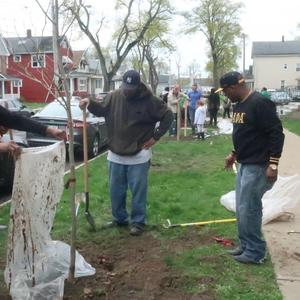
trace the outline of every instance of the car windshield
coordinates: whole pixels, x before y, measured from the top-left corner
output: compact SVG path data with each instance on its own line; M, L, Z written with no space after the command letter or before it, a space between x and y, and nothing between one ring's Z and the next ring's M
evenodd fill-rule
M67 118L67 114L65 109L59 102L55 101L49 104L40 111L37 115L40 117L52 117L63 118ZM71 103L71 105L72 117L75 118L82 117L82 111L79 107L78 103Z

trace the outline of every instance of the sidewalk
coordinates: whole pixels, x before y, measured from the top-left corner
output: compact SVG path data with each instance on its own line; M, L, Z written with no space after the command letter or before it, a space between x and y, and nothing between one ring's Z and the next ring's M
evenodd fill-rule
M293 212L295 215L295 219L288 222L276 222L268 224L263 227L264 234L267 242L268 248L277 276L277 282L285 300L299 300L300 282L300 234L287 234L287 232L293 230L300 231L300 203L298 203ZM286 130L285 131L285 143L283 152L279 167L279 174L282 176L288 176L296 174L300 174L300 160L299 156L300 142L300 137Z

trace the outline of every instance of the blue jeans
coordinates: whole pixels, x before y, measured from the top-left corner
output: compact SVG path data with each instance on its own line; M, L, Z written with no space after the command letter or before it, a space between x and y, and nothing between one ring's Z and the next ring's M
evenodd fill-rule
M192 133L194 134L195 132L195 128L194 124L195 114L196 108L194 108L190 106L188 108L189 111L190 125L192 129Z
M262 233L261 229L262 223L262 197L266 191L272 188L273 183L269 182L265 174L266 172L267 165L247 164L241 164L239 167L236 182L236 205L237 223L240 246L243 251L243 255L244 255L253 260L258 261L265 257L266 249L266 244L262 237Z
M169 128L169 136L173 135L177 135L177 113L173 113L173 117L174 117L173 121Z
M128 223L128 215L126 207L126 199L128 186L132 194L131 211L131 223L137 225L144 226L146 221L147 190L148 173L150 162L133 165L126 165L114 163L109 161L109 181L113 220L120 224Z

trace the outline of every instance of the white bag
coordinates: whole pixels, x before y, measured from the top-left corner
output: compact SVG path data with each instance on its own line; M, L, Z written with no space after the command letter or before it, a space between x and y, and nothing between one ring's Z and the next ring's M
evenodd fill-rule
M68 276L70 247L64 243L52 241L50 234L53 223L57 205L63 192L63 180L65 165L65 144L61 142L50 146L24 149L24 152L16 162L16 166L11 205L9 232L7 242L7 262L5 272L5 280L13 300L57 300L63 298L64 286L64 281ZM95 274L95 269L85 262L82 256L76 253L75 277L84 276Z
M264 195L262 199L263 209L263 214L262 223L266 224L273 220L281 218L285 216L289 217L293 215L292 210L297 204L300 199L300 175L293 175L295 176L283 177L279 177L271 190L267 191ZM236 211L235 196L235 191L231 191L220 198L220 203L226 208L231 211Z

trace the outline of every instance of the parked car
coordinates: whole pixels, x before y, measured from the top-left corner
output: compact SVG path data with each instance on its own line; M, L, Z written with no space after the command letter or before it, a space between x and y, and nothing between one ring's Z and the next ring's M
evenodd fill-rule
M104 117L97 117L90 113L87 113L87 125L88 147L89 157L93 157L99 154L100 149L106 145L108 140L107 135L107 130ZM55 100L33 116L32 118L46 125L64 130L68 133L68 122L66 110L59 101ZM71 109L73 121L74 135L74 146L76 153L82 154L83 150L83 116L82 111L79 107L79 101L71 101ZM48 145L58 141L52 138L39 135L38 134L28 133L27 136L28 143L30 147Z
M31 117L34 113L33 110L32 110L24 105L20 100L16 99L0 99L0 105L4 107L9 109L10 111L17 112L27 117Z
M292 101L292 99L289 94L285 91L270 91L271 101L272 101L277 105L282 105L287 104Z
M0 153L0 190L2 191L9 192L12 190L14 177L15 163L14 159L12 155L8 153ZM22 147L28 147L27 142L25 139L16 137L14 139L17 144ZM5 142L9 140L8 133L1 138L1 142Z
M299 101L300 99L300 89L292 89L294 90L290 90L290 95L293 101Z
M95 96L95 100L101 102L103 102L103 100L108 93L109 92L99 92L101 93L97 93Z

